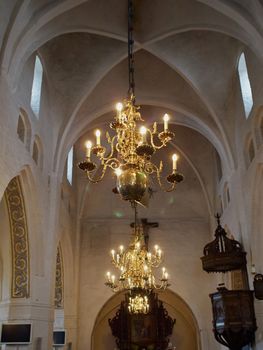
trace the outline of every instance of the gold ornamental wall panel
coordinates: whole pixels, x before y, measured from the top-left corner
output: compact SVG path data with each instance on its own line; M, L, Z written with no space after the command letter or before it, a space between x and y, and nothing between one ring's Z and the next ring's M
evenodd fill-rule
M63 266L63 262L61 246L60 243L57 248L56 263L56 271L55 290L55 308L63 308L64 288L64 277Z
M18 177L14 177L10 182L5 191L5 197L7 205L9 217L12 249L12 273L11 296L13 298L28 298L30 295L30 265L28 235L28 230L26 214L23 194L20 182Z

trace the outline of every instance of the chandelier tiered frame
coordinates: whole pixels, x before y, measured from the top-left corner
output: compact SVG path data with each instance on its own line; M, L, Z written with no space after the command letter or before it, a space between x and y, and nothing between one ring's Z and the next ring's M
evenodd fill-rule
M177 161L178 157L175 153L172 157L173 166L171 174L167 176L167 181L172 185L166 188L162 180L163 163L161 160L158 166L151 161L151 157L159 150L166 146L174 138L174 134L168 127L169 116L166 113L163 118L164 122L164 128L162 132L157 132L157 123L155 122L150 130L144 126L138 127L138 123L142 123L143 120L139 111L140 107L134 104L134 96L132 95L122 103L116 105L117 112L114 121L109 125L116 133L112 138L107 131L106 138L109 147L109 151L101 144L101 131L96 129L96 142L93 146L90 140L86 142L86 159L79 164L79 168L86 172L90 182L97 183L102 180L108 168L115 170L117 177L121 175L123 171L130 169L134 169L147 175L155 174L160 187L164 190L169 192L175 189L177 183L183 180L182 175L177 172ZM98 166L93 162L92 155L96 156L100 166L100 170L98 174L93 172Z
M164 266L159 280L154 276L153 269L158 268L162 262L163 256L161 249L156 245L154 249L154 253L149 252L143 242L143 236L141 226L136 226L134 234L134 238L131 242L127 250L125 252L123 245L120 246L118 251L113 250L111 251L112 263L121 273L117 279L115 275L108 272L106 276L107 279L105 284L114 292L125 291L140 291L149 293L154 290L164 290L169 286L168 279L168 274Z

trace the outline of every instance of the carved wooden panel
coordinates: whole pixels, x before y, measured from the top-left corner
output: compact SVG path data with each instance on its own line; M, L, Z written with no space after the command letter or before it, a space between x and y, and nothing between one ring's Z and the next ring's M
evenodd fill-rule
M7 205L9 217L12 249L12 274L11 297L14 298L28 298L30 294L30 269L28 235L28 231L26 214L24 200L21 185L18 177L11 180L5 192L5 197Z

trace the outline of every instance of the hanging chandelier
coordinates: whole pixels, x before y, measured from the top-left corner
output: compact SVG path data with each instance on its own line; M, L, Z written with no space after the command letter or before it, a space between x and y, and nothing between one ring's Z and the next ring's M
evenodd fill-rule
M139 314L141 313L146 314L148 313L150 308L149 303L148 296L146 295L142 296L139 294L140 295L136 295L133 297L129 297L129 301L128 308L129 313L134 314Z
M161 278L157 279L153 272L154 269L159 267L163 260L163 254L158 245L155 245L153 253L149 252L145 244L143 230L141 225L137 225L137 208L135 203L134 207L135 215L135 220L133 236L127 250L121 245L118 251L112 250L111 253L112 263L119 271L119 278L107 271L105 284L114 292L127 291L130 293L128 308L130 313L147 313L149 309L148 299L147 295L154 291L160 290L164 290L169 286L168 279L168 273L164 266L162 269Z
M158 132L156 121L151 128L144 127L142 117L140 113L140 107L135 104L134 56L133 48L134 44L133 35L133 4L132 0L128 0L128 56L129 82L128 97L121 103L116 103L116 114L113 121L110 125L111 129L116 133L112 136L106 131L106 139L107 147L104 146L101 139L101 131L96 129L96 143L93 145L91 141L86 141L86 158L77 166L86 173L88 180L92 183L99 183L103 178L108 168L114 170L117 178L116 192L125 200L140 202L143 196L150 190L149 185L149 181L151 176L155 177L161 189L168 192L172 191L176 188L176 184L183 180L183 175L177 171L177 162L178 158L177 154L172 154L172 171L166 178L167 185L164 184L162 173L163 171L163 163L161 160L158 166L152 162L152 156L159 150L165 147L173 139L175 135L169 128L169 115L165 114L163 118L164 125L162 131ZM98 162L93 162L95 156Z

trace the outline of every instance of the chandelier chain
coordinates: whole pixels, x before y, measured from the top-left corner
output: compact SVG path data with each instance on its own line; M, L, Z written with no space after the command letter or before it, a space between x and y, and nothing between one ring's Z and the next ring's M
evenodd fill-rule
M133 25L134 11L133 0L128 0L128 60L129 80L129 86L128 95L131 96L135 97L135 87L134 68L134 54L133 49L134 45L133 32Z

